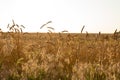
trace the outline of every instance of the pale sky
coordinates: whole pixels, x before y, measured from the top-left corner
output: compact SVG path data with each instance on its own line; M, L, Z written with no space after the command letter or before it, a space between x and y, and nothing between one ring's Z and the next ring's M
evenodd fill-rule
M84 30L84 32L88 31L89 32L98 32L100 31L104 33L109 33L114 32L115 29L118 29L120 32L120 0L0 0L0 27L3 31L7 31L7 24L12 22L12 18L15 22L15 23L24 25L26 28L22 31L33 32L40 32L42 31L47 32L47 28L45 26L41 31L40 27L44 24L49 21L51 21L53 22L46 26L48 27L52 27L55 28L55 32L60 32L64 30L68 30L70 32L80 32L83 25L85 25L86 26Z

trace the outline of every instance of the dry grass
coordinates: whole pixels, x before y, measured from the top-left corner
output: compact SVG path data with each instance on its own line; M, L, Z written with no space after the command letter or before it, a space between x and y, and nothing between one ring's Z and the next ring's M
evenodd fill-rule
M84 27L82 28L81 33L83 34L74 34L66 32L68 31L63 31L60 33L54 33L51 31L55 29L51 27L47 27L50 31L47 33L23 33L22 30L23 26L22 25L20 26L13 21L12 26L8 25L9 32L5 33L2 33L0 41L0 79L3 80L120 80L120 48L120 33L115 32L114 34L101 34L100 32L97 34L91 34L87 32L86 33L86 34L82 33ZM49 23L51 23L51 21L49 21L40 28L42 28Z

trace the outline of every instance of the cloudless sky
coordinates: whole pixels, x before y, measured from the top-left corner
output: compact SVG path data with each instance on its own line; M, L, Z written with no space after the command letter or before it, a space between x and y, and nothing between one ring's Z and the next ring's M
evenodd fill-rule
M15 23L24 25L26 28L22 31L33 32L42 32L42 31L47 32L47 28L45 27L41 30L40 27L45 23L49 21L53 21L47 26L55 28L55 32L60 32L64 30L68 30L70 32L80 32L83 25L85 25L86 26L84 30L84 32L88 31L89 32L98 32L100 31L104 33L109 33L114 32L115 29L118 29L120 32L120 0L0 0L0 28L5 31L7 31L7 24L12 22L12 18L15 22Z

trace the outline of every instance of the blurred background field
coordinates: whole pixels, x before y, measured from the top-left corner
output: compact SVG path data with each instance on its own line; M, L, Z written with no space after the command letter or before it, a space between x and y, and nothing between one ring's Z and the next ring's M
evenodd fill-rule
M87 33L89 32L83 33L72 33L66 32L64 31L59 33L55 33L49 30L47 33L39 33L41 32L33 33L22 32L23 26L14 23L10 26L8 26L9 31L7 32L2 32L2 30L1 29L0 38L0 79L3 80L120 80L120 34L117 30L114 32L110 34L102 34L101 32L95 33Z

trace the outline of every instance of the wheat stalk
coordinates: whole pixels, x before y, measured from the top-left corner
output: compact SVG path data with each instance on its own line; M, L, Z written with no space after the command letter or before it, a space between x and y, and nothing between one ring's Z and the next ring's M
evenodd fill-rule
M41 29L45 26L50 23L52 23L52 21L48 21L48 22L44 24L39 28Z
M82 33L85 27L85 25L84 25L81 30L81 34Z
M69 32L67 30L63 30L62 33Z

